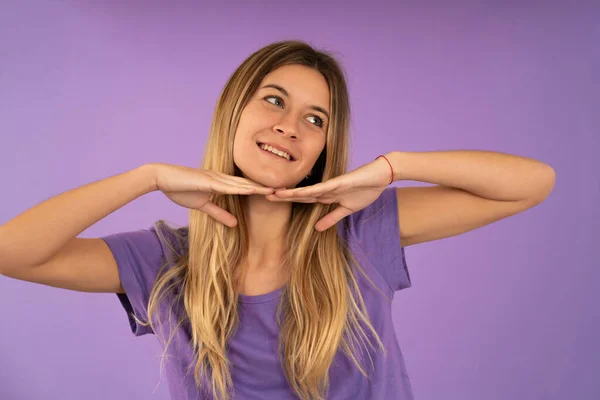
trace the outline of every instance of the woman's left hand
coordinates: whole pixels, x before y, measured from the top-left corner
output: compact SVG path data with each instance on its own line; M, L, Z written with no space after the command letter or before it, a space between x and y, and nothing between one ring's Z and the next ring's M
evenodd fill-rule
M277 190L274 194L265 196L269 201L286 201L308 203L321 203L325 204L338 203L338 207L318 221L315 226L316 231L323 231L333 226L345 217L366 207L375 201L389 184L391 174L390 167L384 159L377 159L345 174L338 176L327 181L310 186L298 188Z

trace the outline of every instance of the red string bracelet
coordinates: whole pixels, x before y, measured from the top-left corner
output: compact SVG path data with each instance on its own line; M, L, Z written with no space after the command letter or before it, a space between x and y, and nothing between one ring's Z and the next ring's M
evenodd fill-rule
M376 159L376 160L381 157L382 157L386 160L390 167L391 171L391 179L390 184L394 182L394 171L392 166L389 160L383 155L379 155Z

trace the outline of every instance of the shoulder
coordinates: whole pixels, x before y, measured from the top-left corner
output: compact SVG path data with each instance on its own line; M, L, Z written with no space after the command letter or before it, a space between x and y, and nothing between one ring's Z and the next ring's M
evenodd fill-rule
M344 236L349 240L360 240L366 237L385 235L394 235L399 238L398 210L397 203L397 191L395 187L387 187L375 201L368 206L350 215L344 219L340 227Z
M102 237L112 251L118 265L121 267L129 266L131 268L157 270L160 266L166 262L173 262L184 255L187 251L188 245L187 239L188 235L188 227L182 227L176 228L163 220L158 220L151 226L147 228L116 233Z
M350 248L359 261L367 268L371 264L387 284L390 290L394 292L411 286L411 282L406 261L405 252L400 237L400 229L397 194L397 188L388 186L373 203L361 210L350 215L340 224L341 234L347 241Z

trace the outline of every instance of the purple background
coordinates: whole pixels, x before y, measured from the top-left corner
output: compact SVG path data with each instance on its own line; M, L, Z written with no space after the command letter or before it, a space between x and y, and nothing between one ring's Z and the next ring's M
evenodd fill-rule
M393 307L397 332L417 399L600 399L598 376L600 368L598 289L600 266L596 254L599 224L600 77L600 10L599 6L508 3L404 6L369 1L362 5L319 5L315 2L262 2L194 5L190 2L24 1L4 1L0 9L0 176L2 195L0 224L57 193L152 161L197 166L202 155L215 101L230 72L255 49L277 39L298 38L335 51L348 70L353 109L352 169L390 150L486 149L529 156L547 162L558 171L555 190L545 203L529 211L461 236L407 248L413 287L397 294ZM166 382L159 383L159 345L153 336L134 339L115 295L85 294L0 278L0 399L168 399ZM140 198L84 232L85 238L147 227L159 217L186 224L187 213L157 193Z

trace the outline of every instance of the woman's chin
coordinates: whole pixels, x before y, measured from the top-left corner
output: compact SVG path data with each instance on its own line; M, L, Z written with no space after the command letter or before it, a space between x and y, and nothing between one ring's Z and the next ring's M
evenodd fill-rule
M277 177L271 177L262 175L264 176L259 176L252 180L255 182L264 186L276 189L288 188L293 188L298 184L288 179L284 179Z

